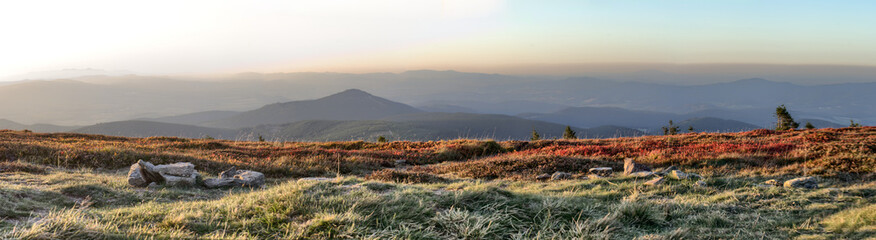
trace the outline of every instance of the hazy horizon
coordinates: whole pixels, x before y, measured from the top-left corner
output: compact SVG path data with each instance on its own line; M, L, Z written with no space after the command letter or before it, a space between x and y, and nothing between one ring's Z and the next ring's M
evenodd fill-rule
M160 74L123 70L109 70L93 68L74 68L35 72L0 77L0 82L7 82L29 80L46 80L75 78L89 76L119 76L128 75L166 77L193 80L221 80L241 74L253 73L262 74L328 73L349 74L367 74L390 73L398 74L413 71L449 71L529 77L554 77L559 79L573 77L590 77L621 81L635 81L668 84L693 85L726 82L752 78L763 78L771 81L810 85L845 83L861 83L876 82L876 66L836 65L795 65L773 64L671 64L649 63L596 63L588 64L523 65L505 69L489 68L429 69L407 69L395 71L364 71L358 72L324 71L270 72L247 71L232 73L174 74Z
M472 1L268 1L257 4L241 1L186 1L154 1L137 3L95 0L75 3L64 1L4 3L0 11L0 26L9 37L0 43L0 80L10 81L9 77L35 72L89 68L127 71L144 75L218 75L245 72L333 72L350 73L395 72L425 69L518 75L585 76L657 70L674 74L718 75L702 81L711 82L721 79L791 75L802 72L809 77L798 83L865 82L876 77L876 32L866 31L875 20L876 5L863 1L846 1L841 4L815 1L772 1L768 2L708 1L619 2L615 1L555 1L547 3L490 0ZM812 75L836 77L829 79L815 80Z

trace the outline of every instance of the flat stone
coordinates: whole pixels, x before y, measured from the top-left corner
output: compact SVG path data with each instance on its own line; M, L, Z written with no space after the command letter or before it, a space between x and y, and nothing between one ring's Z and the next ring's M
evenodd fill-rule
M698 180L695 184L695 186L702 187L706 187L707 185L708 184L704 181L700 180L699 182Z
M789 188L799 188L814 189L818 187L817 180L813 177L800 177L802 178L797 178L789 180L784 182L784 187Z
M330 181L335 179L335 178L317 177L304 177L306 178L301 178L297 180L298 182L305 181Z
M646 185L654 186L655 185L659 185L665 182L665 178L663 177L658 177L644 183Z
M551 175L550 179L553 181L560 180L568 179L572 178L572 175L568 173L564 172L555 172L555 173Z
M208 188L227 188L235 186L234 182L235 182L233 178L216 178L212 179L208 179L204 180L204 186Z
M650 171L641 171L639 172L635 172L628 175L631 176L639 178L643 178L646 177L655 176L655 173Z
M780 184L778 180L775 179L771 179L764 182L764 184L766 184L775 186L779 186Z
M188 162L181 162L179 163L167 164L155 166L155 170L163 175L177 176L180 177L191 177L191 175L195 173L194 165Z
M536 180L547 180L551 178L551 175L546 173L544 174L543 174L536 176Z

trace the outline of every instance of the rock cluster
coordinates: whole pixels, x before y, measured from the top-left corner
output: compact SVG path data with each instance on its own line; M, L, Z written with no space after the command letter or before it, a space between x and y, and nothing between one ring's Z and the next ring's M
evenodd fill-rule
M707 182L699 180L703 178L699 174L683 172L675 166L671 166L661 170L662 171L655 171L645 165L636 162L630 158L624 160L624 175L642 178L656 176L656 177L644 183L647 185L659 185L663 183L668 179L681 180L698 180L694 185L701 187L707 187Z
M154 165L148 162L139 159L138 162L133 164L130 168L128 174L128 184L135 187L145 187L153 185L180 186L197 186L202 185L209 188L238 186L243 187L260 187L264 185L265 179L263 174L255 171L231 169L221 173L219 178L215 179L208 179L202 182L201 176L194 168L193 164L185 162L161 165Z
M693 185L699 187L708 187L707 181L703 181L703 177L697 173L685 172L675 166L671 166L657 171L646 165L637 163L631 158L624 159L624 170L623 175L639 178L652 178L643 184L653 186L663 184L667 179L678 180L686 180L695 181ZM813 177L802 177L789 180L782 183L774 179L754 185L760 187L772 187L783 186L787 188L796 188L813 189L818 188L817 180ZM588 169L589 175L584 178L593 179L601 179L606 177L610 177L613 173L612 167L597 167ZM552 174L547 173L536 176L536 180L543 181L549 180L553 181L567 179L572 179L572 174L564 172L555 172Z
M196 186L200 176L198 172L194 170L194 165L186 162L162 165L154 165L146 161L138 160L139 161L131 166L128 173L128 183L133 186L138 187L146 187L153 183L159 184L163 184L171 186Z

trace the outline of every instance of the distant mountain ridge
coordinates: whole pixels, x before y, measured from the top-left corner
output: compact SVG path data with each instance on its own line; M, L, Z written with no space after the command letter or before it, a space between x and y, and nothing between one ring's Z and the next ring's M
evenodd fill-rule
M424 141L433 140L443 140L463 138L478 139L513 140L529 140L533 130L537 131L544 139L561 138L565 126L546 122L527 120L505 115L495 115L452 113L419 113L405 116L381 120L340 121L322 120L310 120L278 125L261 125L257 127L242 130L244 137L262 136L266 139L288 141L339 141L358 140L375 141L379 136L383 136L392 141L399 140ZM640 131L620 127L606 126L601 128L591 129L572 128L580 138L598 138L636 136L644 135Z
M61 126L49 124L32 124L30 125L18 123L7 119L0 119L0 129L21 130L28 130L36 132L48 133L55 132L63 132L67 131L72 130L80 126Z
M422 112L422 110L400 103L378 97L357 89L349 89L342 92L314 100L308 100L271 104L257 109L236 114L230 117L207 123L207 126L230 128L252 127L267 124L281 124L307 120L373 120L395 115Z
M552 113L526 113L517 116L527 119L537 120L569 125L584 128L608 125L615 125L639 129L648 129L649 134L656 132L660 133L660 128L668 125L668 121L672 120L685 131L691 125L699 132L733 132L764 128L772 128L776 117L771 115L774 109L720 110L714 110L698 111L682 114L650 111L632 110L613 107L576 107L568 108ZM834 127L840 124L822 120L810 120L818 123L819 127ZM760 124L745 122L749 120ZM801 125L806 123L801 120Z
M746 79L715 84L693 85L675 85L584 77L564 78L545 76L516 76L448 71L411 71L402 73L345 74L341 73L284 73L268 74L248 73L220 79L202 79L129 75L80 77L73 80L28 81L0 85L0 117L27 123L44 123L64 125L85 125L97 123L193 113L208 109L226 111L246 111L273 103L311 99L352 88L361 89L398 102L426 106L435 104L459 106L450 111L466 111L470 109L482 113L497 113L514 115L526 112L550 113L565 107L612 107L682 114L699 111L731 112L716 117L746 122L761 126L769 125L770 113L747 111L753 109L769 109L784 103L793 112L806 113L794 116L812 119L825 119L837 122L853 119L866 125L876 124L876 87L876 83L850 83L815 85L801 85L758 79Z

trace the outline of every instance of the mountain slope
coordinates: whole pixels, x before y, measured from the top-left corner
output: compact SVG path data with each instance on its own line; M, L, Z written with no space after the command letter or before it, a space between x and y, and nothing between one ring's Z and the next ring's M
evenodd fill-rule
M394 115L422 112L420 110L410 106L378 97L357 89L350 89L345 91L315 100L295 101L283 103L271 104L252 111L243 112L227 118L207 123L207 126L230 128L236 128L251 127L264 124L281 124L306 120L372 120Z
M76 133L82 133L132 137L141 137L166 136L192 138L201 138L209 136L215 138L232 139L237 136L237 130L201 127L197 126L167 123L144 121L130 120L132 121L122 121L97 124L80 128L72 131Z
M46 133L57 132L64 132L72 130L78 128L78 126L61 126L49 124L36 124L28 125L15 122L10 120L4 119L0 119L0 129L21 130L28 130L36 132Z
M466 138L487 138L499 140L526 140L531 137L531 133L534 129L544 138L560 138L566 126L542 121L533 121L505 115L454 113L416 113L395 116L378 120L344 121L318 120L311 120L279 125L263 125L253 128L242 130L245 134L244 138L253 137L260 135L270 140L317 141L376 140L379 136L383 136L390 140L417 140L421 141ZM573 128L579 138L599 138L621 136L642 136L642 132L633 129L610 126L605 126L599 128L589 129Z
M199 112L165 117L155 118L145 118L139 120L148 121L161 122L170 123L192 125L199 125L208 122L233 116L240 113L235 111L205 111Z
M670 120L675 119L679 119L680 115L671 113L631 110L613 107L574 107L565 109L551 113L530 113L517 115L526 119L545 121L586 128L607 125L614 125L635 128L651 128L660 126Z
M804 119L799 119L795 120L800 124L802 130L804 127L807 122L812 123L815 128L840 128L847 127L850 125L848 124L841 124L829 121L817 119L808 119L802 118Z

